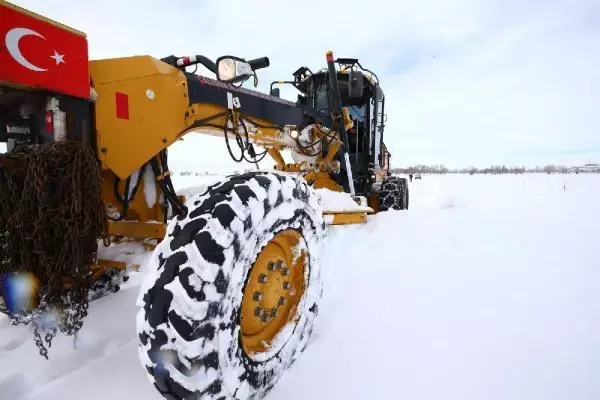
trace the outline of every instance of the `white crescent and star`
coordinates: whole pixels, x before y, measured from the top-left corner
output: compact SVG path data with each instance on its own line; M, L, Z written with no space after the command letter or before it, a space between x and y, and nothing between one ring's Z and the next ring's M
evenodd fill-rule
M37 32L27 28L18 27L10 30L6 33L5 40L5 44L8 51L15 61L24 67L36 72L43 72L48 70L43 68L42 68L33 64L23 56L19 48L20 39L26 36L35 36L46 40L46 38ZM67 62L64 59L64 54L61 54L54 50L54 54L48 57L55 59L56 65Z

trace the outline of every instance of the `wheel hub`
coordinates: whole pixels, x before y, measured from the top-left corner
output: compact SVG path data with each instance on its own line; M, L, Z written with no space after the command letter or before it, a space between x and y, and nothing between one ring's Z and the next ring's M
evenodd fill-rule
M304 290L305 256L296 257L296 249L302 237L298 231L293 229L288 229L278 233L262 250L251 269L243 294L240 322L242 339L242 345L246 353L258 353L266 351L275 337L295 316L297 307Z

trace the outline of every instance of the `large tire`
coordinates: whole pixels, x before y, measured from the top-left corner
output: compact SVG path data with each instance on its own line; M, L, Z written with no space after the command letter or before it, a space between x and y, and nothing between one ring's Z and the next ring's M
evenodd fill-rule
M280 173L252 172L232 177L209 187L195 198L187 201L188 211L186 216L173 219L168 225L166 237L154 251L138 299L137 329L139 338L139 356L150 380L161 394L167 399L258 399L265 396L304 349L312 332L322 291L320 264L325 225L315 192L302 178ZM300 234L300 243L308 254L301 274L293 282L294 289L298 282L302 284L296 311L288 310L291 321L266 351L250 353L244 345L242 323L252 319L244 305L258 300L247 298L246 286L256 285L254 273L266 246L271 246L276 235L291 229ZM272 283L282 278L273 277Z
M378 207L379 211L396 210L404 210L408 209L409 203L409 191L407 179L394 176L389 176L384 179L381 185L378 198Z

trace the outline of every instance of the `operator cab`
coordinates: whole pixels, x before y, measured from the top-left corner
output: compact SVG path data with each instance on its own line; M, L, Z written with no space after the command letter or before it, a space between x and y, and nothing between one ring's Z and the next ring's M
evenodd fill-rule
M375 175L380 175L386 165L386 160L382 157L383 151L384 106L385 98L383 92L379 86L377 77L371 71L364 69L356 59L337 59L340 68L337 72L337 77L342 106L347 108L354 125L348 132L349 155L356 191L360 193L367 193L376 179ZM333 109L333 100L330 94L330 80L326 69L314 73L305 67L301 67L294 74L295 81L274 83L290 83L303 94L298 95L298 103L309 108L313 108L325 115L329 115L329 110ZM346 175L344 163L341 164L342 170L338 177L342 185ZM280 91L272 85L271 95L278 96Z

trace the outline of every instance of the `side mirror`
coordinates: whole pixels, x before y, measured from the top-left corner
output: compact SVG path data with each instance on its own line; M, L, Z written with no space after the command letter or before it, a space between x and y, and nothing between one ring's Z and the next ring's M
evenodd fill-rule
M270 92L270 95L274 97L280 97L280 88L272 88Z
M352 99L361 98L364 93L363 79L363 75L361 71L351 70L349 74L348 97Z
M246 81L248 79L253 75L253 70L250 64L243 59L232 56L223 56L218 58L216 62L217 70L217 79L222 82L227 83L234 83Z

